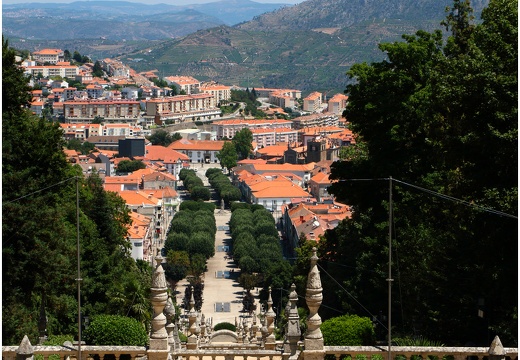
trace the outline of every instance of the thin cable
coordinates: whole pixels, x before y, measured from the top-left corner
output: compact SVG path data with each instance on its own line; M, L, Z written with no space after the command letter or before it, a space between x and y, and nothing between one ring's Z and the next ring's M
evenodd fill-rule
M78 177L74 177L67 179L57 183L49 186L45 188L40 189L28 194L22 196L18 198L14 199L10 201L4 202L3 205L9 204L17 201L27 197L35 194L49 189L59 185L66 182L77 178Z
M435 196L447 200L465 205L469 207L475 208L485 212L488 212L496 215L503 216L515 219L518 219L518 217L513 215L489 208L484 207L479 205L473 204L467 201L463 200L447 195L446 195L430 190L399 180L393 179L395 181L408 186Z
M351 294L334 278L329 274L325 271L321 265L317 264L318 267L328 276L344 291L359 305L373 318L371 319L376 319L378 323L382 326L387 330L388 330L386 326L382 323L381 323L379 319L374 315L365 307Z
M392 180L419 190L446 200L459 203L464 205L497 215L517 219L519 217L509 214L496 210L473 204L467 201L463 200L447 195L446 195L430 190L402 181L394 178ZM339 182L364 181L380 181L382 180L387 181L391 178L378 178L368 179L362 178L364 179L340 179L336 181Z
M335 308L322 304L321 303L320 307L324 307L337 312L341 314L345 314L345 312L341 310L339 310ZM291 292L287 290L282 288L278 288L275 290L283 290L285 292L289 293ZM298 298L305 299L305 296L297 294Z

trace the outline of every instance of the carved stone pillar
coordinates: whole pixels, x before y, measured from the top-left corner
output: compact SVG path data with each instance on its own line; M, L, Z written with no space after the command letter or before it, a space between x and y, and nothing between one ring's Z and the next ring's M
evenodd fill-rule
M190 335L188 336L187 345L187 349L191 350L192 349L196 349L197 347L197 325L196 323L197 319L197 315L194 307L195 303L194 298L194 289L192 288L190 301L189 303L190 307L190 311L188 315L189 323L189 331Z
M296 292L296 285L293 283L291 287L291 291L289 295L288 310L286 314L288 320L286 334L286 340L284 344L284 353L290 353L291 356L295 354L297 350L298 342L300 340L301 334L298 310L297 306L298 296Z
M268 307L268 309L265 315L266 316L267 324L268 335L266 339L265 348L267 350L274 350L275 348L276 342L274 332L275 327L274 322L275 316L276 318L276 313L272 310L273 300L272 302L271 289L269 286L269 294L267 303Z
M161 265L163 258L159 255L154 258L156 264L153 274L151 291L151 295L150 297L154 312L151 324L150 344L148 354L148 360L166 360L168 356L168 352L169 348L168 343L168 334L165 327L166 323L166 317L163 312L165 306L168 300L167 287L164 271Z
M322 322L320 317L318 311L323 299L320 275L317 265L318 258L316 254L317 250L314 246L312 250L313 254L310 259L311 267L308 276L306 292L306 302L309 309L309 315L307 321L307 330L304 337L305 351L305 359L322 359L324 355L324 345L323 336L320 327Z

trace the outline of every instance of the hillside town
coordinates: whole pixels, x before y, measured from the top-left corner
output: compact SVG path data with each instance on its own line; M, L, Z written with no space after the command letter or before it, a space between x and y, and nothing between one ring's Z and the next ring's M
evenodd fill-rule
M341 149L355 143L355 138L342 114L349 98L339 93L326 100L320 92L313 92L302 98L302 91L292 89L240 88L196 79L190 76L172 75L160 79L156 71L137 73L127 65L109 58L95 62L77 63L66 58L66 52L60 49L43 49L32 54L29 59L19 59L26 74L31 75L32 96L31 109L35 115L58 121L67 141L76 140L92 144L93 150L86 154L73 150L64 149L69 161L82 167L85 176L95 172L102 178L106 190L118 193L132 211L132 224L129 229L128 241L132 244L132 258L151 262L164 245L170 222L180 201L178 177L181 169L220 167L218 156L225 142L244 129L250 130L253 138L250 155L228 171L233 183L240 190L244 201L261 205L272 213L277 222L285 247L292 255L301 236L316 242L324 232L337 226L340 221L350 216L349 206L337 202L326 190L331 184L329 177L331 163L339 159ZM232 90L254 91L266 117L256 118L240 109L225 115L220 107L231 103ZM181 138L166 146L154 145L146 138L159 129L165 129ZM117 173L118 163L128 160L142 161L147 168L121 175ZM94 68L101 66L103 76L94 76Z

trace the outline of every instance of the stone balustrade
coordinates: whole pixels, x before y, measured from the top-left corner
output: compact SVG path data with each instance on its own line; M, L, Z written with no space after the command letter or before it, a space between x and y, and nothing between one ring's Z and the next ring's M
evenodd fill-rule
M81 354L82 360L86 360L94 358L97 354L101 360L106 355L114 355L116 360L120 359L121 355L129 356L133 360L139 360L147 355L147 351L146 347L134 346L83 346L81 348ZM24 357L29 359L33 356L39 355L43 356L43 360L48 360L51 355L55 355L59 356L60 360L64 360L77 359L78 349L74 346L32 346L32 356ZM17 358L19 346L2 346L2 360L16 360Z
M120 360L123 354L125 360L204 360L230 360L234 359L247 360L322 360L328 359L373 360L475 360L518 360L518 348L504 348L497 335L489 347L441 347L393 346L389 349L385 346L324 346L324 340L320 329L321 319L318 313L323 297L320 275L317 264L316 248L313 248L305 298L309 309L306 332L302 339L299 328L299 318L296 304L298 297L293 284L286 309L288 316L288 323L283 341L276 341L273 333L275 314L272 310L271 290L261 328L256 322L250 328L247 322L238 328L238 333L227 330L221 330L214 333L206 332L204 316L198 316L193 307L194 303L192 292L188 343L181 345L177 331L177 324L167 323L172 318L172 304L165 308L169 319L163 313L168 299L166 282L161 264L163 259L157 255L153 279L151 300L154 310L149 347L129 346L81 346L81 353L76 346L32 346L26 335L19 346L2 346L2 360L34 360L37 354L41 360L50 360L52 355L57 355L60 360L77 360L79 352L82 360L98 359L103 360L106 354L111 359Z
M396 357L410 359L415 356L421 357L421 359L427 359L430 357L434 359L441 360L445 358L452 360L465 360L470 357L475 360L484 360L485 357L491 360L493 356L497 359L508 359L513 360L518 358L518 348L504 348L503 355L491 355L489 347L453 347L391 346L392 359L396 359ZM388 346L324 346L325 355L334 355L337 360L346 356L350 356L353 360L357 359L370 360L388 360Z

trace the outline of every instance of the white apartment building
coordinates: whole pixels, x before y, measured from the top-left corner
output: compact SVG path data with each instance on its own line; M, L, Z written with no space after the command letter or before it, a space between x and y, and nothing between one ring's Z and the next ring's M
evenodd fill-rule
M318 92L313 92L303 99L303 111L314 112L312 113L317 112L321 109L322 99L322 94Z
M298 141L299 131L294 129L286 128L258 128L256 129L250 129L253 135L253 139L257 144L258 148L274 145L280 142L290 143Z
M334 126L338 126L339 122L339 116L331 113L323 113L321 114L315 114L299 117L292 120L293 128L298 129L311 128L315 127Z
M66 77L71 78L75 78L79 74L79 70L77 66L70 65L70 63L63 63L63 65L59 64L57 65L53 65L29 66L25 68L25 73L36 77L39 73L44 77L61 76L62 78Z
M56 64L59 62L63 62L64 60L64 51L60 49L42 49L42 50L34 52L32 55L33 59L38 62L43 63L47 62L52 64Z
M219 104L223 101L229 101L231 98L231 87L223 85L215 84L204 84L200 86L199 91L200 93L204 93L211 94L215 99L215 104Z
M347 105L348 100L348 96L347 96L343 94L335 94L328 102L328 112L336 115L341 116Z
M167 82L169 86L173 85L177 87L179 93L183 91L188 95L195 94L199 93L199 89L201 85L200 81L190 76L171 76L163 78Z
M115 123L119 122L126 123L136 123L139 118L140 120L140 111L139 102L128 100L81 100L79 101L65 101L63 104L64 115L67 122L72 123L89 123L97 116L101 117L105 123Z
M262 120L222 120L213 122L212 126L212 130L216 135L218 140L224 138L232 139L236 133L244 128L249 128L250 130L257 129L265 128L274 129L283 128L292 129L292 121L288 120L278 119L264 119Z

